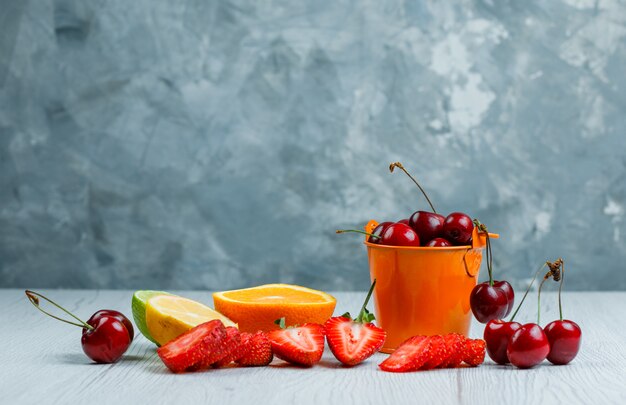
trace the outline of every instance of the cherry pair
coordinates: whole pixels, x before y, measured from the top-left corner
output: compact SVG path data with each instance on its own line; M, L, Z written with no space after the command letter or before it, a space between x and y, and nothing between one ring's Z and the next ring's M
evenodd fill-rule
M25 292L30 302L38 309L47 315L66 323L77 326L82 328L81 345L84 352L88 357L97 363L112 363L118 360L126 351L134 337L134 329L132 324L129 319L119 312L114 310L100 310L96 312L85 322L48 298L36 292L26 290ZM40 307L38 298L42 298L63 311L80 323L69 321L58 317L47 312Z
M530 289L538 273L543 267L537 272L518 307L509 322L499 319L492 320L487 323L484 333L487 352L493 361L499 364L505 364L510 363L519 368L530 368L540 363L545 359L556 365L565 365L574 359L579 351L581 339L581 329L575 322L562 319L561 290L563 279L563 261L560 259L553 263L547 262L551 269L542 282L538 294L538 322L523 325L513 320ZM560 319L552 322L542 329L539 325L540 299L541 286L549 277L561 282L559 289L559 305Z

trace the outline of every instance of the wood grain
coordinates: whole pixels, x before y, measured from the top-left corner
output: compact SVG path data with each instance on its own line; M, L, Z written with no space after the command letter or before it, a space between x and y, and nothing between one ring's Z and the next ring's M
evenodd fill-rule
M266 404L327 404L442 403L447 404L626 403L626 333L622 313L626 299L626 292L590 293L567 293L564 297L565 316L579 323L583 331L583 347L577 359L568 366L554 366L546 362L532 370L518 370L512 367L498 366L489 361L481 367L398 374L380 372L376 365L387 356L379 353L363 364L353 368L342 368L327 349L321 364L309 369L292 367L279 360L264 368L234 368L179 375L170 374L157 357L152 344L138 335L122 361L112 365L92 365L80 349L80 330L46 318L32 307L21 290L0 290L1 319L0 336L2 343L0 362L0 403L99 403L146 404L175 403ZM131 291L76 291L54 290L44 292L85 318L101 308L117 309L130 316ZM338 300L337 313L358 309L363 293L334 293ZM547 292L544 298L543 325L558 316L555 295ZM535 322L534 304L532 300L518 319L524 322ZM188 297L211 303L209 292L179 292ZM473 337L481 337L482 326L474 321L471 333Z

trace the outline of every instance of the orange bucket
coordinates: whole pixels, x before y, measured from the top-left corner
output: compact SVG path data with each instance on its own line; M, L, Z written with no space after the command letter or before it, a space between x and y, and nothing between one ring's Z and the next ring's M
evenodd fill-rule
M367 248L371 280L378 280L373 294L375 301L375 312L377 324L387 332L387 338L381 352L391 353L407 338L417 335L441 335L453 332L468 335L472 315L469 300L470 293L477 282L483 251L486 245L486 234L477 232L475 227L472 237L473 246L433 247L410 247L377 245L364 241ZM378 223L372 220L365 227L366 232L371 233ZM489 238L498 238L499 235L490 233Z

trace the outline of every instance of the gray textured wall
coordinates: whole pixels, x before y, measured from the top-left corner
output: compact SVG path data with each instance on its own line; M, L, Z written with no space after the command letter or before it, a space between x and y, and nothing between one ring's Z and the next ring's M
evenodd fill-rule
M227 289L274 281L292 282L329 290L367 288L366 254L358 236L333 234L336 228L360 227L369 219L399 219L427 205L406 177L386 171L389 161L401 160L422 181L440 211L461 210L480 218L503 237L494 246L496 272L508 280L526 279L542 260L562 255L568 263L570 289L626 289L626 223L623 216L626 203L626 6L623 1L333 1L251 1L166 0L54 1L0 0L0 286Z

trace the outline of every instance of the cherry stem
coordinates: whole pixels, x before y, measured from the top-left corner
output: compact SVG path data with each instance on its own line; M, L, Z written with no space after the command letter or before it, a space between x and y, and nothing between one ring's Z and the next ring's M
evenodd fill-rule
M561 277L558 294L559 312L561 321L563 320L563 316L561 298L561 292L564 280L564 262L565 261L561 260Z
M380 239L381 237L376 235L359 230L336 230L337 235L338 234L352 232L359 233L375 238Z
M493 273L492 269L493 267L492 263L493 259L491 243L487 227L477 219L473 220L474 225L478 230L478 232L486 234L486 246L487 262L487 266L489 277L489 285L494 286Z
M369 290L367 295L359 314L355 320L355 322L359 323L363 323L363 318L366 314L366 307L370 299L376 284L376 279L374 279Z
M408 172L400 162L394 162L396 163L391 163L389 167L390 172L394 173L393 172L395 167L399 168L400 169L415 183L422 193L428 202L433 212L433 213L438 214L437 213L433 205L425 191L421 186Z
M540 325L540 312L541 314L540 307L540 297L542 288L546 280L550 278L551 277L544 277L544 278L540 284L540 285L538 289L538 293L537 318L537 324Z
M539 272L543 270L547 264L548 263L544 263L535 273L530 284L529 285L523 297L509 321L509 322L513 322L514 319L520 309L528 294L531 288L534 283Z
M86 328L90 330L94 330L94 327L86 323L64 308L55 302L40 294L36 292L29 290L25 290L25 293L30 302L39 310L45 314L53 318L66 323L83 328ZM42 298L48 302L72 317L77 320L80 324L60 318L42 309L39 304L39 299L38 297Z
M492 252L490 238L488 232L485 232L486 236L487 253L488 257L487 266L488 264L489 284L491 286L493 286L494 282L493 278L492 263Z

